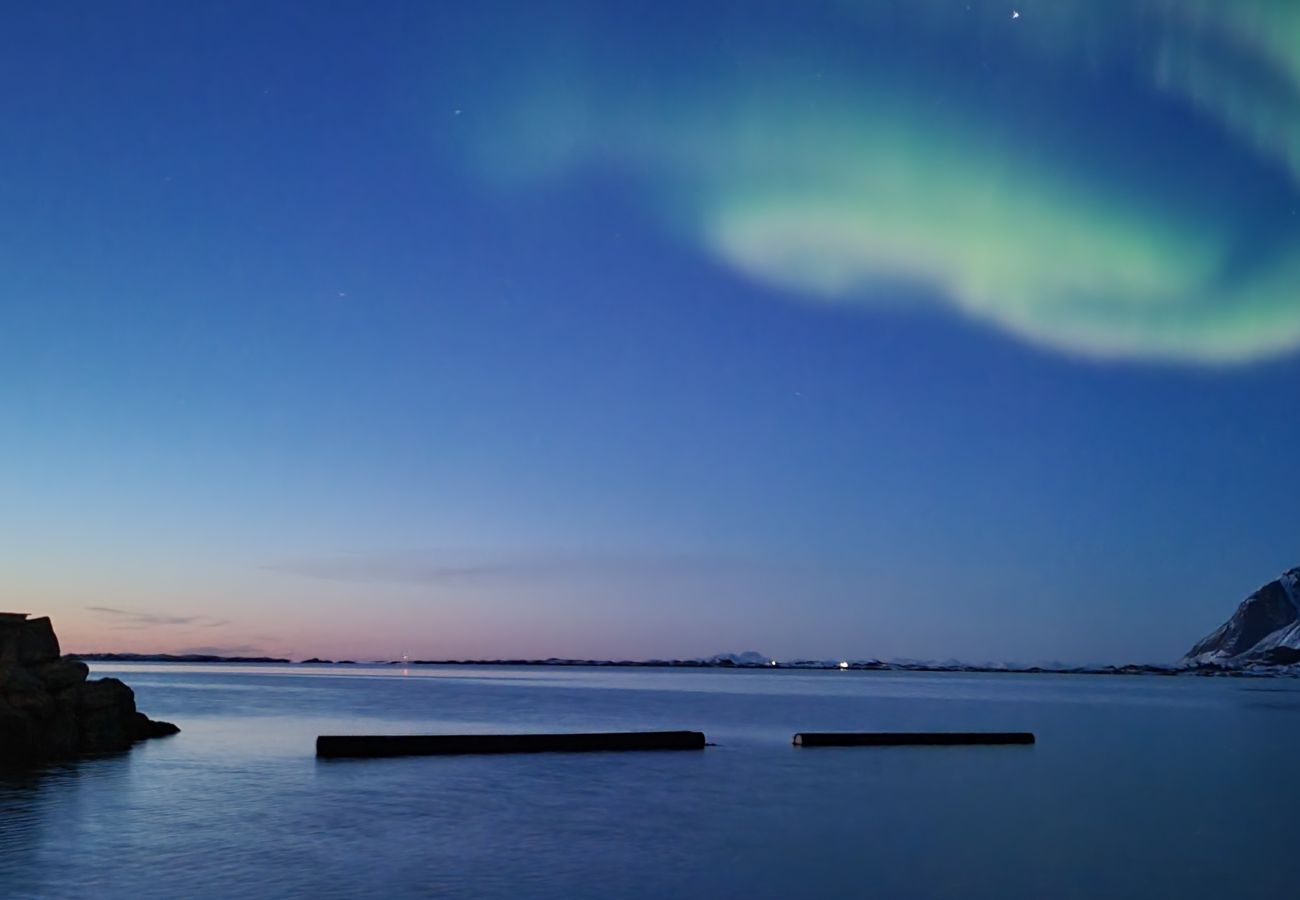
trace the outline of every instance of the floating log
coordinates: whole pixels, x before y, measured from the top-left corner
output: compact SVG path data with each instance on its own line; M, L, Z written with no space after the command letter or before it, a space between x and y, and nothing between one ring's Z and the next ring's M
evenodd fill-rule
M316 756L324 758L364 758L429 755L668 750L696 750L705 748L705 734L694 731L663 731L655 732L569 733L561 734L495 734L318 736L316 744Z
M889 746L929 745L927 746L1035 744L1035 736L1028 732L860 732L856 733L798 733L794 735L793 742L795 746L810 747Z

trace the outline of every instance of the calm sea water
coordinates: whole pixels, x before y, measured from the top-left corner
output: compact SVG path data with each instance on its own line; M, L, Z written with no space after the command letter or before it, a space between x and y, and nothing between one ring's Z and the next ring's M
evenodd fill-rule
M136 688L141 709L182 725L184 733L120 756L0 777L0 895L5 898L450 897L883 897L1293 897L1295 770L1300 737L1300 682L1119 677L502 668L440 669L97 665L93 672L120 676ZM651 729L701 728L718 745L701 752L470 757L317 762L312 747L317 733ZM1040 739L1035 747L797 749L789 741L797 729L1033 729Z

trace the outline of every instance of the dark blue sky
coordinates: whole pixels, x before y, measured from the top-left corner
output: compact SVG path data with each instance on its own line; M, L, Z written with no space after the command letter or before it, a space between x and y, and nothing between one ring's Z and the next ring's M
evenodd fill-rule
M53 614L70 649L209 649L362 656L683 656L754 647L775 656L1105 660L1170 660L1224 618L1243 595L1300 560L1295 467L1300 379L1300 55L1273 38L1300 30L1289 7L1260 0L1211 14L1202 3L1056 4L923 1L910 4L510 4L404 4L42 5L10 11L1 41L0 148L0 535L3 606Z

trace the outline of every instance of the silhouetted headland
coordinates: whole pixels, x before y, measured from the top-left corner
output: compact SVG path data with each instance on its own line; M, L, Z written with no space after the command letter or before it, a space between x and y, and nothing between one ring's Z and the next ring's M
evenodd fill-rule
M136 710L133 690L116 678L87 681L89 669L83 661L60 655L59 643L49 618L29 619L26 613L0 613L0 762L30 762L121 751L140 740L178 733L176 725L152 720Z

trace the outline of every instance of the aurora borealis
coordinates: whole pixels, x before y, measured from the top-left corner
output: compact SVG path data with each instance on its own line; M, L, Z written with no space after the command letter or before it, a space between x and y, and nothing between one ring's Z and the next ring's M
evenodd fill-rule
M0 608L53 615L67 649L349 658L693 656L752 649L777 657L1123 662L1174 659L1255 587L1300 562L1295 465L1300 387L1300 5L1282 0L575 0L456 3L233 2L199 8L131 0L92 8L45 4L10 9L0 42L5 137L0 154Z
M801 5L726 4L682 14L682 32L665 47L619 26L621 12L581 6L526 22L524 63L499 80L496 100L473 112L474 154L488 161L488 173L516 184L597 171L625 177L672 231L719 263L797 299L864 305L897 303L901 285L914 302L929 302L1048 347L1084 355L1203 363L1243 361L1285 353L1300 343L1300 11L1287 2L1037 2L1013 11L1004 2L864 1Z

